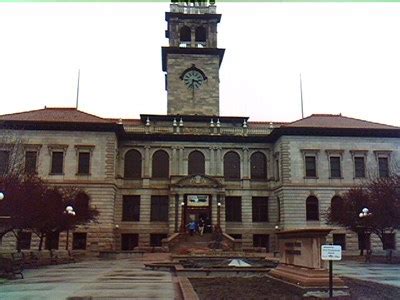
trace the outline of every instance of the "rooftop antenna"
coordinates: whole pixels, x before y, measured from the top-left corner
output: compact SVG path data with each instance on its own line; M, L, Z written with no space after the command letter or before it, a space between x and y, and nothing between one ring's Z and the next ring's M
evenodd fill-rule
M80 73L80 68L78 71L78 76L77 89L76 104L76 109L78 109L79 95L79 89Z
M302 85L302 81L301 72L300 75L300 88L301 104L301 115L303 119L304 117L303 104L303 100Z

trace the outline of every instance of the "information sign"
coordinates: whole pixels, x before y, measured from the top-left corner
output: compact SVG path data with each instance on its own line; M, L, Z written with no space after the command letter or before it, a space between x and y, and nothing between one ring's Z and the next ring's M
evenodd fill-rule
M342 258L342 249L340 245L322 245L321 248L321 259L324 260L341 260Z

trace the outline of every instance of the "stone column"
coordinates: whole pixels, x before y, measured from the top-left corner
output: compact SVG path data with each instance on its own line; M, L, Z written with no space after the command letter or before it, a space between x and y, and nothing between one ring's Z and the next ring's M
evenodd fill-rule
M183 159L184 153L184 148L185 147L181 146L179 148L179 164L178 162L179 174L177 175L183 175L184 173Z
M249 179L250 177L249 159L249 149L246 147L244 147L243 150L242 167L241 166L242 172L242 178L245 179Z
M172 162L171 175L177 175L179 173L178 170L177 152L177 147L175 146L173 146L172 149L172 159L171 157Z
M151 167L150 160L150 146L147 146L147 145L143 148L145 149L144 158L144 164L143 177L145 178L149 178L150 176L150 165Z
M216 175L218 176L222 176L223 174L223 164L221 151L222 149L221 147L217 147L217 158L215 163L216 169Z
M210 176L214 176L216 174L215 169L215 160L214 156L215 150L214 152L215 147L209 147L210 154L209 157L209 168L208 173Z

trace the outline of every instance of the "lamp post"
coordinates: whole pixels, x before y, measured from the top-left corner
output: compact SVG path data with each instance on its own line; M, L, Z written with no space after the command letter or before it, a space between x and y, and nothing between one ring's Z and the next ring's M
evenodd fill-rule
M186 225L185 227L185 203L183 200L180 205L181 205L181 230L180 228L181 233L185 233L186 230L185 229Z
M220 226L221 212L221 204L222 206L221 202L218 202L217 205L217 223L218 227Z
M72 217L76 215L75 211L74 211L72 206L67 206L65 209L64 214L66 215L67 223L67 227L66 244L66 249L68 252L69 248L69 223L70 217Z
M366 257L364 261L369 262L371 257L372 252L370 248L370 240L368 244L367 243L367 236L370 237L370 233L369 228L367 223L368 217L369 217L373 214L371 213L370 213L368 208L364 207L359 214L359 217L362 223L363 232L363 236L365 247L367 251ZM361 254L359 255L362 255L363 248L362 250L361 248Z

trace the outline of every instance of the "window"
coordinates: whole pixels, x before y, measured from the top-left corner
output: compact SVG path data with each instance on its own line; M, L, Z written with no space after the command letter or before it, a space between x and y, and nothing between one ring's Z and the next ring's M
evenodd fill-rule
M17 238L17 250L29 250L31 246L31 232L19 232Z
M365 176L365 158L363 157L355 157L354 159L355 177L356 178L364 178Z
M383 250L395 250L396 248L396 244L395 233L384 233L383 236Z
M180 41L183 42L189 42L190 44L191 40L191 29L187 26L183 26L180 30Z
M236 180L240 179L240 158L238 154L232 151L229 152L224 155L224 178L227 180Z
M124 251L130 250L134 250L134 248L138 246L138 240L139 236L138 234L134 234L128 233L130 234L121 234L121 250L126 250Z
M266 251L269 252L269 235L265 234L254 234L253 237L253 247L261 247L266 248Z
M84 250L86 249L87 233L75 233L77 232L73 233L73 247L72 245L73 250Z
M60 151L55 151L53 152L52 153L52 159L51 170L51 174L63 174L63 168L64 152Z
M242 220L242 212L241 197L226 197L225 202L225 207L226 221L229 222L241 222Z
M194 151L189 154L188 161L188 174L191 175L195 175L199 174L200 175L204 175L205 173L205 159L203 154L199 151Z
M56 232L52 232L47 234L46 236L45 247L47 250L51 250L53 249L58 250L59 248L59 233L57 230Z
M139 179L141 178L142 170L142 157L140 152L136 150L130 150L125 154L124 163L124 177L128 179Z
M340 162L341 158L338 156L332 156L328 159L330 159L330 177L333 178L341 178L341 166Z
M359 232L358 235L358 242L359 250L369 250L370 248L370 234L365 233L363 232Z
M260 152L256 152L251 155L250 163L251 173L251 179L260 180L265 180L267 177L267 165L266 158L264 154Z
M9 151L2 150L1 152L0 150L0 175L7 173L9 166Z
M268 222L268 197L253 197L252 200L252 221L255 222Z
M37 157L37 151L26 151L25 154L25 173L30 174L34 174L36 173Z
M206 38L207 34L206 33L206 29L202 26L198 27L197 26L195 33L195 40L196 42L200 42L204 43L206 42Z
M167 238L167 234L150 234L150 246L155 247L161 247L162 245L162 239L163 239Z
M319 219L319 210L318 199L314 196L309 196L306 200L306 220L309 221L318 221Z
M342 249L342 250L346 250L346 235L344 234L333 234L333 244L336 245L340 245Z
M82 192L80 192L76 197L74 202L72 206L78 217L79 215L79 217L88 215L89 211L89 197L86 193Z
M389 169L388 158L386 157L379 157L378 160L379 173L379 177L389 177Z
M316 167L316 157L314 156L306 156L305 159L305 165L306 173L306 177L315 177L317 176Z
M331 211L333 219L339 219L340 216L343 212L343 200L342 198L338 196L334 196L331 200Z
M168 196L151 196L151 221L160 221L164 222L168 221L168 216L169 200Z
M140 196L124 195L123 198L123 206L122 217L122 221L140 221Z
M78 175L89 175L90 173L90 152L79 152L78 157Z
M162 150L158 150L153 154L152 163L152 176L153 178L157 178L168 179L169 177L169 156L166 152Z

